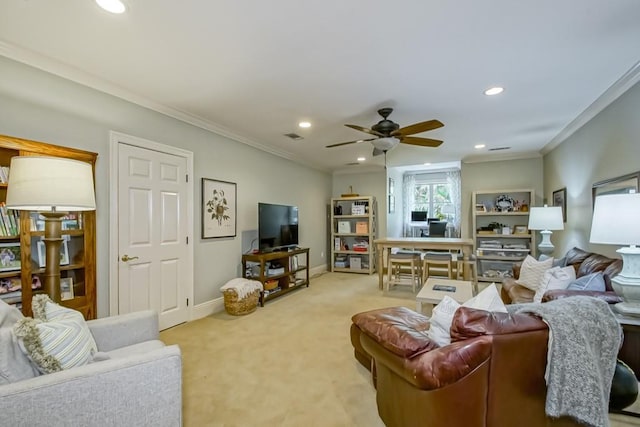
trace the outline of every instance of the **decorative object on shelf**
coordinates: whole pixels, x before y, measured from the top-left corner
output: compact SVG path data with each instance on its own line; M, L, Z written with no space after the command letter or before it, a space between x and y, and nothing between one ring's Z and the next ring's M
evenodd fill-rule
M63 240L61 234L61 218L66 215L66 211L91 211L96 209L92 166L88 163L64 158L31 156L14 156L11 161L9 183L6 202L7 208L19 210L38 210L45 219L44 241L46 249L45 281L44 286L45 291L54 302L60 302L60 246Z
M37 248L39 267L44 268L46 265L46 257L45 250L46 252L45 241L41 240L37 242ZM60 256L59 261L61 266L65 265L69 265L69 253L68 248L67 241L63 239L60 246Z
M523 225L517 225L515 226L514 227L514 234L528 234L528 231L527 226Z
M552 230L563 230L564 228L562 214L562 209L558 206L550 207L545 204L543 207L532 207L530 213L528 227L529 230L541 230L540 232L542 239L538 247L539 251L542 253L551 255L553 253L554 247L550 240Z
M561 189L557 190L552 193L553 206L558 206L562 208L562 212L563 220L566 224L567 218L566 193L566 187Z
M202 178L202 239L215 238L236 237L237 203L237 187L236 183L205 178Z
M72 299L74 298L73 279L70 277L66 278L61 278L60 283L61 300L63 301Z
M514 210L515 200L511 197L505 194L504 194L497 197L495 203L496 209L500 212L510 212Z
M484 204L476 204L475 207L475 211L478 212L486 212L487 210Z
M615 309L622 314L640 316L640 249L636 246L640 241L640 225L638 221L638 212L640 212L640 193L634 193L601 195L596 198L591 230L590 243L614 245L629 245L615 251L621 255L623 262L622 271L611 279L614 290L624 298L624 302L615 305Z
M349 186L349 193L345 194L341 194L341 197L357 197L360 195L357 193L353 193L353 189L352 186Z
M20 243L13 242L11 243L0 243L0 272L13 271L21 269L21 252Z

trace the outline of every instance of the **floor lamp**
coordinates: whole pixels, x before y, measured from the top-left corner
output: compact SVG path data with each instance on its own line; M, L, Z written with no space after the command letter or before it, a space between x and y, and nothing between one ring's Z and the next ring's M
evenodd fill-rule
M638 221L638 212L640 212L640 194L636 193L619 194L596 196L590 238L591 243L614 245L629 245L615 251L621 255L623 262L622 271L611 279L612 285L617 294L623 297L624 301L615 305L615 309L622 314L640 316L640 248L636 246L640 241L640 225Z
M92 165L88 163L64 158L31 156L16 156L11 159L6 202L7 209L37 211L45 218L44 243L46 248L44 290L54 302L60 302L60 248L62 240L61 229L61 218L71 211L86 211L95 210L95 200Z
M539 252L551 256L555 247L551 242L550 238L553 230L563 230L564 228L562 208L558 206L552 207L548 207L545 203L544 207L533 207L530 209L528 226L528 230L541 230L540 232L542 239L538 246Z

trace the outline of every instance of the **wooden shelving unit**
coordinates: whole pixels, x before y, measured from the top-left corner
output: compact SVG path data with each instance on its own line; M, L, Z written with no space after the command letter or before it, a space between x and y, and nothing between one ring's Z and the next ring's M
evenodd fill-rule
M94 319L96 315L96 222L95 212L70 212L69 218L75 218L77 229L62 230L69 259L60 267L62 279L73 283L73 298L61 301L62 305L75 309L83 313L85 319ZM38 283L44 284L44 268L41 268L38 251L38 243L44 236L44 231L33 230L33 222L38 220L37 212L19 211L19 233L14 235L4 235L0 237L0 247L19 244L20 256L20 266L0 267L0 286L10 284L20 284L20 291L0 292L1 299L20 308L25 315L32 316L31 303L33 295L42 292L42 288L38 288ZM0 135L0 166L9 168L12 156L51 156L68 158L90 163L95 173L96 153L7 136ZM0 182L0 202L5 201L8 185Z
M349 197L331 198L331 224L332 228L331 239L331 272L341 272L371 274L376 271L376 261L374 240L377 232L376 211L376 202L374 197L367 196Z
M478 261L478 281L500 282L511 274L513 263L522 261L528 254L535 255L534 235L528 231L529 209L534 198L534 192L530 188L521 190L509 190L477 191L473 193L473 232L475 253ZM499 223L500 227L494 228Z
M285 294L295 289L305 286L309 286L309 248L300 248L287 251L280 251L264 253L244 254L242 258L243 277L260 281L265 288L260 297L260 304L264 307L264 302ZM273 289L266 289L267 282L274 283L271 281L277 281L277 286Z

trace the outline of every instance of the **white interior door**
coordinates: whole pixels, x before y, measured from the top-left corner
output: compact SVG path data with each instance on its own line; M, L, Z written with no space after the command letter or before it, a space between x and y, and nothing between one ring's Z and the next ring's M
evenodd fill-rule
M151 308L159 313L160 328L165 329L188 320L188 301L190 281L184 279L189 277L188 232L187 209L188 190L187 175L187 161L185 157L131 145L118 143L118 312L122 314Z

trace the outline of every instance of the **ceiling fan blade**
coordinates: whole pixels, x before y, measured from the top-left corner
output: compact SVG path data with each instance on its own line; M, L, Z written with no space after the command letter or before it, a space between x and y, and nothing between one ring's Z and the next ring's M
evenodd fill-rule
M378 138L373 138L369 139L363 139L345 142L328 145L325 147L328 148L336 147L340 146L357 143L371 141L372 141Z
M419 146L426 147L437 147L441 145L444 141L434 139L417 137L400 137L400 143L402 143Z
M391 132L391 136L404 136L411 135L427 131L436 129L444 126L445 125L438 120L436 119L418 123L401 128L395 131Z
M378 132L371 129L356 125L346 124L344 125L348 127L357 130L373 135L379 136L381 137L386 136Z

